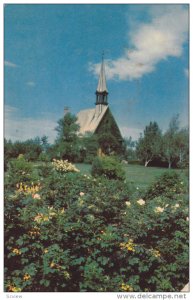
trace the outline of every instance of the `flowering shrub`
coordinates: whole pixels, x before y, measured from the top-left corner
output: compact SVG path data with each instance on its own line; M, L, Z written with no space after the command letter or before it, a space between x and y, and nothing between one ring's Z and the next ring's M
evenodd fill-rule
M188 185L187 180L184 180L184 179L180 174L173 171L168 171L170 172L166 172L159 177L149 188L146 193L145 198L150 199L151 199L158 196L163 196L168 197L171 199L175 199L177 193L178 194L182 194L187 193L188 189Z
M22 154L20 154L17 159L12 159L9 164L7 173L5 177L5 188L6 186L8 190L9 189L15 188L16 184L21 183L21 182L25 184L31 184L31 182L35 182L38 180L38 176L36 171L33 167L33 165L32 163L27 161Z
M74 165L69 162L67 161L69 160L59 160L53 159L53 162L52 163L56 171L63 172L61 173L74 172L79 172L79 171Z
M107 292L148 292L179 291L188 280L188 205L187 198L182 194L176 194L172 201L167 197L161 195L147 199L133 197L135 189L123 181L104 178L96 178L76 172L65 173L56 171L43 178L40 185L36 184L19 185L15 186L15 190L8 190L5 194L5 290L11 292L74 292L84 291Z

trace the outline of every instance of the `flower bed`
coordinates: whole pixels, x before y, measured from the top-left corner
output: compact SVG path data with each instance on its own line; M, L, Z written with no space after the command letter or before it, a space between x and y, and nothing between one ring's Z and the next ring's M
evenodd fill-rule
M183 190L172 193L172 198L168 195L153 195L149 198L137 196L135 187L118 180L109 180L105 178L96 178L76 172L60 172L54 166L53 170L33 184L28 182L26 188L18 182L13 191L11 182L6 186L5 197L5 290L11 292L39 292L44 291L59 292L86 291L109 292L151 292L180 291L188 281L188 236L189 223L188 214L188 203L185 184Z

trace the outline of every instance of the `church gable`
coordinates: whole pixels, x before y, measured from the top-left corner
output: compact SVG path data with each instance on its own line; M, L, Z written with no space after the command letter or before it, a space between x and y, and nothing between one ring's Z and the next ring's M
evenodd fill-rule
M122 139L123 140L118 126L109 108L108 108L100 123L96 129L95 133L98 135L105 134L110 134L116 138L117 142L122 143Z

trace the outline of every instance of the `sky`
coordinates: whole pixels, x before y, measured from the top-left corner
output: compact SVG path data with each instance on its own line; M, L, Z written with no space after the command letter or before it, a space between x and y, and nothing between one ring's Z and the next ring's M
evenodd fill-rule
M136 140L150 121L156 121L163 132L167 129L172 117L179 113L181 127L188 127L189 121L189 6L176 4L58 4L6 4L4 8L4 123L5 137L13 141L39 137L47 135L51 144L55 141L57 121L64 116L64 107L69 107L71 113L76 114L82 109L95 108L95 93L98 82L98 76L103 50L104 55L107 85L109 93L108 100L110 108L124 137L131 137Z

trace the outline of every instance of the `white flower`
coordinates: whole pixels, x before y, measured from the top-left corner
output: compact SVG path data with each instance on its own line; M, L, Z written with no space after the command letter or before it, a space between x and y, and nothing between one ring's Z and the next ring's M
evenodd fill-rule
M85 193L84 192L80 192L79 196L80 194L80 196L84 196Z
M128 201L125 202L125 203L127 207L130 207L131 203Z
M136 202L140 205L145 205L145 201L142 199L140 199Z
M180 204L178 203L176 204L175 205L176 208L180 207Z
M164 208L160 207L156 207L154 211L157 213L160 213L164 211Z
M36 195L35 193L32 197L35 199L41 199L40 195L36 193Z

